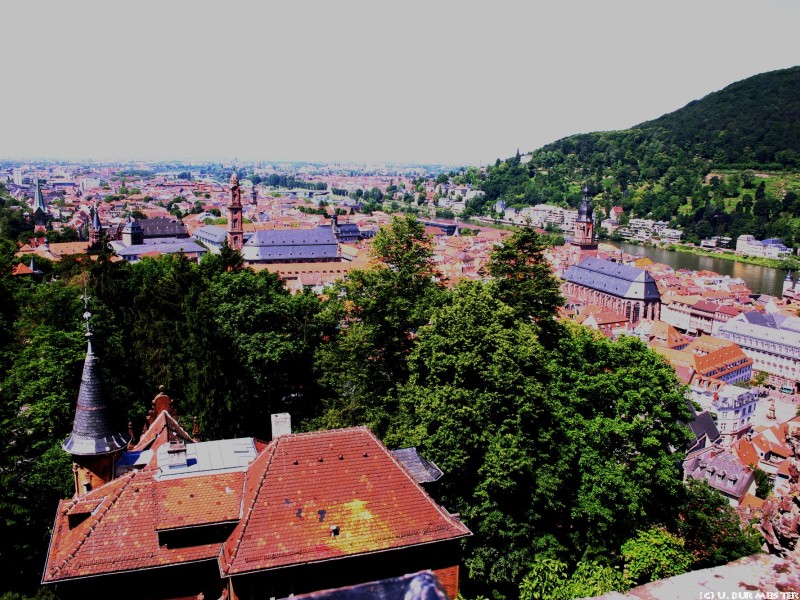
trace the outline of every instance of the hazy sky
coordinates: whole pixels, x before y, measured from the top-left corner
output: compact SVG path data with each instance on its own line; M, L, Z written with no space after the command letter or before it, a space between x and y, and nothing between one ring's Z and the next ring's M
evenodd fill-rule
M796 0L563 0L515 2L419 1L253 1L62 1L4 0L2 4L0 126L0 158L41 156L71 158L210 158L442 162L452 164L482 164L530 150L573 133L625 128L675 110L711 92L755 74L800 64L800 3Z

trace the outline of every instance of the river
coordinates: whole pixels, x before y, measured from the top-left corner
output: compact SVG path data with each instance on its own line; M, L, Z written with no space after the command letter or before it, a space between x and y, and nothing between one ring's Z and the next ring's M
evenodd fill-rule
M672 251L624 243L614 243L627 254L635 256L646 256L655 262L669 265L674 269L705 270L712 271L720 274L743 279L754 293L766 294L781 297L783 282L786 275L786 271L711 257Z

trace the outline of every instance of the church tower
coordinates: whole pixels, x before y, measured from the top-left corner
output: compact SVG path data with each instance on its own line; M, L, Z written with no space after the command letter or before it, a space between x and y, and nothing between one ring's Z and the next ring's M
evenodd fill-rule
M574 227L574 233L572 245L577 246L582 250L596 250L598 246L594 239L593 232L593 207L589 198L589 187L584 185L582 202L578 210L578 215Z
M128 435L119 431L113 426L112 411L104 392L91 340L92 336L89 320L92 314L88 311L88 297L83 297L87 307L84 316L86 322L87 352L77 402L77 406L71 434L62 445L63 450L72 455L75 492L76 497L110 481L114 478L114 465L118 457L125 449L130 439Z
M241 250L243 243L242 206L241 199L241 191L237 174L234 168L229 182L231 201L229 209L228 238L228 243L231 248L235 250Z
M91 212L91 218L89 230L89 244L92 249L95 249L99 247L101 239L102 227L100 223L98 207L96 203L90 210Z
M144 239L143 230L137 220L132 218L130 214L127 215L126 221L121 233L122 242L125 246L140 245L144 243Z
M35 176L35 192L32 210L33 210L34 224L34 232L46 232L47 218L46 207L41 190L38 177Z

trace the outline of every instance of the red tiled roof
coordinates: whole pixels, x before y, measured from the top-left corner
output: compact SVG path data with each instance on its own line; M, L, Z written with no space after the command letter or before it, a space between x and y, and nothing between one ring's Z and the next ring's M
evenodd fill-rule
M734 450L742 463L756 469L759 463L759 457L752 443L745 439L741 439L734 445Z
M11 275L31 275L35 272L26 265L22 263L17 263L19 264L15 265L11 272Z
M194 440L190 436L167 411L162 411L149 427L143 434L133 449L139 451L150 449L156 451L158 447L172 439L182 439L187 442L191 442Z
M468 536L470 532L463 524L435 503L372 433L365 427L278 437L250 466L245 485L244 512L242 520L224 545L220 561L223 574L229 575L423 544Z
M154 478L155 471L131 471L121 477L90 492L79 500L66 500L60 502L43 579L44 583L80 577L186 563L216 558L220 547L220 542L184 547L170 547L159 544L159 536L154 526L156 505L152 499L158 486L180 486L185 480L176 479L158 482ZM88 501L97 501L97 506L85 520L71 527L68 516L81 502L86 506ZM237 493L240 499L241 487Z
M147 469L130 471L80 497L59 503L43 578L44 583L208 560L219 560L221 574L228 575L460 538L471 534L461 522L435 503L374 435L366 428L349 429L283 436L267 444L255 440L258 456L243 470L179 477L163 477L155 463L157 451ZM198 540L197 545L170 544L164 540L171 530L229 522L234 527L226 542ZM174 437L189 441L187 434L165 410L152 424L137 445L136 450L153 449Z
M739 508L744 509L751 509L758 510L762 508L765 502L765 500L751 494L746 493L740 502Z
M203 476L187 477L170 481L168 486L161 484L153 487L153 501L155 509L155 529L161 530L233 521L240 519L242 491L244 480L244 471Z
M788 478L790 475L790 471L791 461L787 460L783 460L780 464L777 471L777 474L784 475Z

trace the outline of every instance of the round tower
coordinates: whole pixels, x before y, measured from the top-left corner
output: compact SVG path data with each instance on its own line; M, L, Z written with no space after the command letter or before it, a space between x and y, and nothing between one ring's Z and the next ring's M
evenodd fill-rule
M782 295L785 300L787 295L791 295L793 291L794 284L792 275L791 271L788 271L784 280L782 288Z
M38 177L35 176L36 183L35 188L34 202L32 207L34 220L34 232L45 232L47 227L47 218L46 205L42 194Z
M96 202L93 207L90 208L90 214L91 218L89 230L89 243L91 248L96 248L100 245L102 228L99 218L98 206Z

